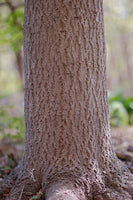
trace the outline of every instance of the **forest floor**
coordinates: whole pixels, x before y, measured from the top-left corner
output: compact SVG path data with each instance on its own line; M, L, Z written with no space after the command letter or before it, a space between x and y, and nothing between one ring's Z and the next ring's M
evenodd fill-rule
M22 156L24 147L24 142L23 137L14 137L14 133L16 130L12 127L11 126L10 131L11 135L7 134L9 131L8 127L7 129L8 124L7 122L7 126L4 127L6 128L0 129L0 181L13 170L13 169L17 164ZM127 126L129 127L125 127L113 128L111 129L112 141L112 143L118 158L123 162L124 162L131 172L132 174L133 172L133 126ZM22 114L23 106L23 94L19 95L16 101L16 96L11 99L9 105L14 104L14 106L11 110L11 116L18 116ZM15 126L21 125L19 123L19 117L17 118L15 117L12 123L15 123ZM0 106L4 106L7 107L7 101L6 103L4 102L5 106L1 100L0 99ZM6 116L5 120L6 119L9 121L8 117ZM4 137L1 135L5 134L5 136ZM24 119L20 119L23 120L24 122ZM6 115L8 114L7 112ZM3 113L2 116L3 118Z
M113 146L115 150L117 157L123 162L124 162L131 172L133 173L133 126L127 126L129 127L113 128L111 129L112 141Z

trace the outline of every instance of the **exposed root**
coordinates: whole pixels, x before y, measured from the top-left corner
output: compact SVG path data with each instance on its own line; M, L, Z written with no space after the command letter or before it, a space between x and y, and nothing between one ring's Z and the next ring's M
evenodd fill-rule
M16 180L18 176L19 170L19 166L18 166L7 176L9 177L7 177L2 181L0 183L0 196L2 199L3 195L4 194L8 194L12 187L15 183Z
M106 191L102 192L98 192L86 194L83 191L83 190L75 188L70 186L70 188L65 186L62 186L58 188L55 186L52 187L55 188L51 190L50 189L49 194L46 195L45 199L48 200L132 200L133 198L133 196L129 194L129 193L125 191L122 193L120 193L113 189L107 189Z
M41 187L41 182L38 177L35 177L34 174L33 170L23 171L22 170L18 165L10 174L6 179L1 182L0 187L0 199L2 199L4 195L5 197L6 195L6 200L27 200L37 192Z
M92 188L94 187L89 185L87 186L86 184L86 190L91 191L87 194L84 189L83 191L79 186L78 188L76 187L71 183L68 184L70 185L64 185L64 183L60 182L62 183L57 183L52 185L48 190L43 192L46 195L41 199L50 200L131 200L133 199L132 190L129 192L125 191L124 189L120 192L116 189L118 188L106 188L108 189L103 188L103 191L98 191L97 187L96 189L95 187L95 192ZM40 187L41 187L39 183L37 186L34 182L34 184L27 180L25 183L19 180L17 180L15 184L10 191L9 195L6 198L6 200L28 200L39 191Z
M121 193L117 191L114 189L107 189L106 191L102 193L102 192L98 194L99 193L94 193L93 196L93 200L132 200L132 196L127 192L125 191Z
M45 190L45 199L48 200L98 200L133 200L133 178L132 174L127 174L127 176L119 176L115 179L111 179L111 176L108 184L104 179L103 177L103 182L102 184L101 179L99 176L99 180L95 178L94 179L82 180L84 179L78 180L78 185L76 181L75 180L75 185L73 180L73 182L66 180L62 181L62 178L55 180L53 180L46 190L46 187ZM130 179L129 181L129 177L130 175Z
M36 194L37 190L38 192L41 186L39 181L34 182L31 178L25 175L23 175L23 176L17 179L14 185L10 191L7 197L6 196L6 200L27 200L35 194Z
M98 173L94 175L92 171L85 172L82 174L76 174L72 172L68 174L63 173L57 174L54 177L53 175L47 179L39 178L39 171L34 169L22 171L19 167L16 167L6 180L1 183L0 191L1 199L4 192L9 195L6 196L6 200L28 200L40 190L41 186L42 186L44 196L40 199L51 200L133 200L133 175L128 173L128 171L118 173L114 172L111 176L111 173L107 174L102 174Z
M52 184L50 188L47 190L49 191L45 191L46 195L45 196L46 200L86 200L86 198L84 192L81 188L75 188L72 182L71 184L70 182L66 184L65 180L63 183L62 180L59 184L59 182Z

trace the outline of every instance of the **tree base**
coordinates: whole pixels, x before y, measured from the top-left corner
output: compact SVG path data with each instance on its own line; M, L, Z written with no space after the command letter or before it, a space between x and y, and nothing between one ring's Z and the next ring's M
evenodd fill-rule
M120 175L113 174L112 177L106 176L100 177L92 176L93 172L89 172L86 176L79 176L74 179L68 175L63 177L63 174L57 174L56 177L47 180L47 183L41 180L33 175L33 170L31 173L27 172L20 173L20 169L18 165L11 173L0 185L0 197L4 199L3 196L7 194L4 200L28 200L34 195L42 188L43 192L41 199L46 200L133 200L133 176L130 172L126 171Z

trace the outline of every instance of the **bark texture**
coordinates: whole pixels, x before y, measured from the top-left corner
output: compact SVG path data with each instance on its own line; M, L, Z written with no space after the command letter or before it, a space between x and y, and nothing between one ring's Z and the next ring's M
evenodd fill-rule
M10 183L9 188L5 187L5 181L0 188L7 190L11 189L6 200L25 200L41 188L42 186L44 193L43 199L50 200L112 200L132 200L133 194L133 177L130 173L117 159L111 147L108 104L106 81L105 49L104 34L103 11L102 0L58 0L60 1L52 0L26 0L25 5L24 46L25 76L25 118L26 134L25 149L23 157L17 168L6 181ZM14 179L11 179L13 173L17 174Z

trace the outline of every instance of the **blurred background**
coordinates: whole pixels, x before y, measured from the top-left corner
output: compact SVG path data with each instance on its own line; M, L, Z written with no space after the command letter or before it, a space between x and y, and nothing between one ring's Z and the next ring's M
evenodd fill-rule
M133 0L104 0L104 9L105 33L107 56L107 81L109 98L110 118L110 122L112 129L112 139L114 147L116 150L117 156L128 164L130 170L133 171L133 97ZM23 29L24 7L24 0L0 0L0 146L0 177L3 178L5 174L10 172L22 155L24 139L24 110L23 96L24 80L23 49Z

